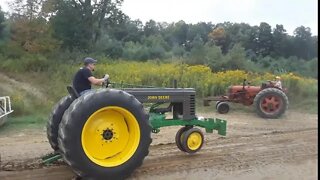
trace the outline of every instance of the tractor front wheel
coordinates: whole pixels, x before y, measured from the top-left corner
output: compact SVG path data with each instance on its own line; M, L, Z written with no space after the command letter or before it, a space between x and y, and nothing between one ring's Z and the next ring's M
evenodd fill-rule
M254 105L257 113L260 117L267 118L277 118L284 114L285 112L288 107L289 102L287 97L285 93L282 91L276 88L266 88L258 93L255 97L254 100Z
M215 108L216 106L216 110L218 110L218 105L223 101L216 101Z
M228 103L226 102L221 102L217 104L217 110L220 114L224 114L228 113L230 108Z
M182 148L183 148L185 152L192 154L200 150L204 142L204 138L203 134L200 129L196 128L191 128L184 132L184 134L182 138Z
M146 113L141 103L133 96L121 90L109 89L104 89L92 93L88 93L75 100L64 114L60 126L58 140L60 149L65 162L70 165L74 172L85 179L124 179L130 175L137 167L141 166L144 159L148 154L148 149L151 142L151 127L148 120L149 116Z
M180 128L177 132L175 137L175 141L178 148L180 150L184 152L186 152L186 151L182 146L182 141L184 134L187 130L191 129L192 127L185 126L185 127Z

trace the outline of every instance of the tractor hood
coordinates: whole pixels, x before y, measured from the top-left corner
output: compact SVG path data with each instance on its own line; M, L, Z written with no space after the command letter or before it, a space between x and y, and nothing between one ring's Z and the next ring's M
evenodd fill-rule
M234 86L229 86L228 91L228 93L234 93L244 90L251 92L255 92L258 93L261 89L261 87L259 86L244 86L244 87L241 85L236 85Z

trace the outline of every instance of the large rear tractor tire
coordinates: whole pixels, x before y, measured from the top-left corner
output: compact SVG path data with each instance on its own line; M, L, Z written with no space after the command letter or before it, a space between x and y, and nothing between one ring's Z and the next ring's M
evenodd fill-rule
M148 120L149 116L145 111L142 104L133 96L121 90L109 89L103 89L92 93L84 94L73 102L65 113L60 124L58 140L59 148L66 163L70 165L74 172L81 177L85 179L113 179L117 180L126 178L137 168L141 165L144 159L148 154L151 141L151 127Z
M258 93L255 97L254 100L254 106L257 113L260 117L274 119L274 118L278 118L283 114L284 114L288 107L289 103L288 98L285 93L280 90L276 88L266 88Z
M57 137L58 139L58 133L59 125L62 119L62 117L64 113L68 108L73 101L73 100L70 95L63 97L54 107L49 117L49 119L47 123L47 137L49 142L51 146L55 151L59 149L58 146L58 142Z

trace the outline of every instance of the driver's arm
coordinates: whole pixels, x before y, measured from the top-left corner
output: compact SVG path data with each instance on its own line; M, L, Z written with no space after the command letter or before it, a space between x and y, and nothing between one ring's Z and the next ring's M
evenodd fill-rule
M274 85L276 82L271 80L269 80L269 83Z
M105 78L98 79L92 76L87 79L92 83L90 84L98 85L102 85L105 80L103 79Z

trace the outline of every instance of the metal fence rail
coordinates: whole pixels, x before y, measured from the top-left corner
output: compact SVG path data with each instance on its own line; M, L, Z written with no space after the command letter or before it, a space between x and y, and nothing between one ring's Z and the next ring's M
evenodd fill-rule
M0 118L1 118L8 115L9 114L13 112L12 108L11 107L11 101L9 96L3 96L5 97L0 97L0 107L2 111L2 113L0 110Z

